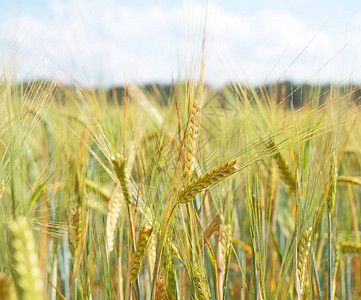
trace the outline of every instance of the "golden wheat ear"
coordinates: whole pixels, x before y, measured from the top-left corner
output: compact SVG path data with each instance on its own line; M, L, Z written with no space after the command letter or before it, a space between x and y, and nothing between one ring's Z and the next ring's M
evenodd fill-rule
M197 194L206 189L218 183L234 173L238 170L235 165L237 160L232 160L234 161L227 162L218 166L211 170L199 176L192 180L189 184L182 188L178 194L177 203L183 203L181 204L187 203Z
M303 297L307 283L307 271L309 252L311 244L311 241L312 227L307 228L309 229L305 229L298 245L297 250L297 274L299 290L300 297Z
M130 274L130 282L133 282L137 277L140 271L141 264L147 248L149 243L153 228L150 226L146 224L141 229L137 240L135 252L132 260Z

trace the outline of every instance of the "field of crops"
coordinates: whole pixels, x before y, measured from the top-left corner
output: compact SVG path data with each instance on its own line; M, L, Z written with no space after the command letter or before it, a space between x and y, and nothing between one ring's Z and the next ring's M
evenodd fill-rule
M301 92L302 105L294 105L292 94L276 86L265 89L231 85L216 91L195 80L176 83L167 90L158 87L147 89L129 84L123 90L84 89L79 86L69 87L43 81L17 85L3 78L0 87L0 299L296 299L361 299L361 143L360 100L355 88L346 86L332 86L326 90L315 86Z

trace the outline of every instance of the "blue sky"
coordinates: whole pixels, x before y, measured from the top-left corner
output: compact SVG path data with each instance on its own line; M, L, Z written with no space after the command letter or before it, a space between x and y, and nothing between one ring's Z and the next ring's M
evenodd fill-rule
M172 78L184 78L187 71L191 74L196 74L197 70L190 67L200 65L198 59L200 40L198 33L204 24L200 21L205 13L205 1L181 1L143 0L127 1L105 0L101 1L69 0L21 1L0 1L0 62L6 70L12 69L18 79L39 77L58 78L64 81L78 81L83 84L96 84L100 82L106 85L121 84L125 80L136 83L153 82L170 82ZM219 85L231 80L244 82L248 80L255 84L278 80L325 82L361 82L361 5L359 1L294 0L226 1L214 0L208 2L206 62L205 76L208 82Z

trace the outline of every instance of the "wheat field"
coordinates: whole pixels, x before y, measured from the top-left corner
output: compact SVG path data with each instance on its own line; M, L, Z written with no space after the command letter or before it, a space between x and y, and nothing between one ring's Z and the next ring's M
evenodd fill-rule
M178 82L167 89L156 87L148 89L128 84L122 91L63 86L58 82L36 81L19 85L4 79L0 91L0 162L0 228L0 299L326 299L359 299L361 295L360 237L361 195L361 131L359 99L356 87L331 85L326 91L315 85L303 94L302 105L292 106L292 93L281 93L278 88L256 89L235 84L216 91L198 81Z

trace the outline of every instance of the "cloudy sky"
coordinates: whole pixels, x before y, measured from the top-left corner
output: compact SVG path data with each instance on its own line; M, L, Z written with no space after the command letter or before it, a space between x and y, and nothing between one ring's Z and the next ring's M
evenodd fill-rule
M105 85L121 84L125 81L139 83L155 82L168 83L174 78L184 78L187 70L192 74L198 73L192 68L199 60L200 37L206 23L205 77L208 82L217 85L233 80L242 82L249 81L254 84L288 79L300 82L361 82L361 2L353 0L265 0L243 1L236 0L190 1L135 0L131 1L111 0L38 0L0 1L0 64L7 74L14 72L19 80L37 77L58 78L63 81L77 81L84 85L101 83Z

